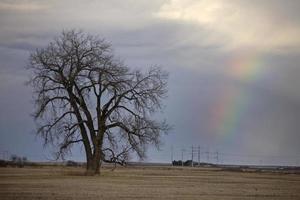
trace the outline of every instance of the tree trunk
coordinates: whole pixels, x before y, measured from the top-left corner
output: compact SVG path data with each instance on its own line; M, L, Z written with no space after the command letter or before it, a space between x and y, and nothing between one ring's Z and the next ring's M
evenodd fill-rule
M93 155L88 157L87 158L86 175L92 176L98 174L100 174L100 167L101 163L100 161L101 157L100 150L102 148L97 147L95 150Z
M87 160L86 172L85 174L89 176L94 176L92 175L100 174L100 158L98 158L95 156L94 156L89 160Z

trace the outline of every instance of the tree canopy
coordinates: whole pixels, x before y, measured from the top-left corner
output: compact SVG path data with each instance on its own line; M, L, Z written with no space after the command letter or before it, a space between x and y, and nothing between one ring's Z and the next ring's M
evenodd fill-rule
M38 127L37 134L41 136L46 144L52 144L58 147L57 158L62 157L71 150L72 145L79 143L84 145L87 163L87 174L98 173L102 161L124 164L132 153L143 159L148 145L160 145L160 135L169 131L169 125L164 121L155 120L153 114L162 109L162 101L166 96L168 74L159 67L151 67L147 70L132 69L115 57L110 44L97 36L87 34L81 31L72 30L63 32L46 47L35 51L30 57L29 69L32 73L32 77L29 82L34 89L35 110L34 114Z

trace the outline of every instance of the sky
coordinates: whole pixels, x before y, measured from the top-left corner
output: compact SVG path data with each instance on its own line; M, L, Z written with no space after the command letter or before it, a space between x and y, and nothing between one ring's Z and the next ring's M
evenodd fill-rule
M164 100L165 109L161 114L175 128L167 135L162 137L163 143L159 151L149 148L147 162L170 162L171 158L179 160L183 154L184 159L190 159L192 147L197 147L193 156L197 158L198 146L200 146L200 161L240 164L300 165L300 135L299 131L300 107L300 36L300 2L296 0L154 0L124 0L120 1L114 0L0 0L0 154L2 158L11 153L27 156L29 160L51 160L52 147L43 147L42 140L35 135L35 123L30 115L33 111L32 89L24 84L29 78L29 72L25 69L29 56L35 49L44 47L64 30L77 29L100 36L112 44L115 55L121 59L129 66L135 68L140 67L147 68L157 64L170 73L168 98ZM84 160L83 150L75 148L69 159Z

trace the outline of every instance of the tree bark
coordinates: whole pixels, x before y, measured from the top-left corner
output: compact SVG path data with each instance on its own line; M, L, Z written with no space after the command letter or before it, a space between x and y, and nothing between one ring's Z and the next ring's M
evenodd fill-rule
M98 174L100 174L101 158L101 148L103 148L99 145L96 145L92 156L87 157L87 162L86 175L92 176Z
M94 176L92 175L100 174L100 157L99 157L95 155L92 158L88 159L87 160L86 172L85 174L89 176Z

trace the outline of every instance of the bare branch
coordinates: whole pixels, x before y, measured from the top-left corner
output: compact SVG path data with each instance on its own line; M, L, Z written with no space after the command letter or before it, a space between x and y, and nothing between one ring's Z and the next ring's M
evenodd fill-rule
M44 138L44 143L58 146L58 156L62 157L71 150L72 145L80 142L84 145L87 161L87 169L93 168L96 172L99 167L100 160L122 164L128 159L130 153L135 153L143 159L148 145L160 145L160 135L167 132L168 128L165 122L154 121L152 113L162 109L162 101L167 91L166 87L168 75L157 66L144 73L139 70L132 70L114 57L111 45L98 37L86 34L81 31L65 31L45 48L36 50L30 57L30 63L29 68L34 76L29 82L34 89L35 107L34 116L38 125L38 134Z

